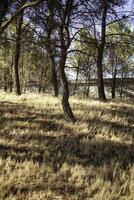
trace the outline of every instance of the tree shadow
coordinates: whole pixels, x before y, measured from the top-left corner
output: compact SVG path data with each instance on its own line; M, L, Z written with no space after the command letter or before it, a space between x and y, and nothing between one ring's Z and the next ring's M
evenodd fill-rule
M37 163L42 164L44 163L52 167L55 171L59 170L63 163L67 163L73 166L77 164L84 166L94 165L94 167L98 166L109 165L112 163L117 162L124 168L134 163L134 145L130 144L125 144L116 142L112 142L104 140L97 141L93 139L94 140L82 140L85 138L81 136L73 137L65 135L60 137L44 136L43 141L44 139L44 148L39 147L32 145L28 146L22 144L17 146L13 145L1 144L0 147L0 158L6 159L9 157L19 162L28 161L30 160ZM33 135L32 140L37 140L41 142L43 137L37 137Z
M134 145L117 142L112 142L105 139L101 140L97 139L89 132L85 134L79 133L75 135L71 128L67 127L63 124L59 124L55 121L51 119L51 115L43 114L40 111L35 113L32 107L28 111L28 107L24 105L13 104L9 104L6 102L0 106L0 113L7 112L12 115L7 117L1 116L0 132L0 136L5 140L5 144L0 144L0 158L6 159L9 157L19 162L22 162L26 160L31 160L40 164L46 163L52 167L55 171L59 170L63 163L69 163L70 165L74 165L79 164L83 166L87 166L91 165L96 166L109 165L113 162L118 162L122 167L126 167L133 163L134 163ZM102 120L96 118L94 122L91 120L87 120L89 127L95 125L96 129L99 129L99 127L109 126L119 134L123 133L133 135L133 131L132 127L121 125L115 122L111 122ZM13 125L12 124L13 121L18 122L30 122L38 126L39 130L42 129L42 133L38 132L34 132L35 128L30 129L29 124L22 126L23 130L28 129L28 132L19 135L15 134L10 135L9 130L3 131L3 126L1 126L2 122L6 123L6 121L10 122L12 128L17 129L17 126ZM23 115L24 113L24 117L16 116L20 111ZM60 131L64 133L60 135L53 134ZM21 127L19 123L18 127ZM8 144L9 139L10 143ZM45 133L48 132L48 134Z
M31 161L51 168L53 172L57 173L62 167L65 162L71 166L80 165L84 167L101 167L106 166L108 170L112 166L117 164L123 169L127 169L130 165L134 164L134 144L125 144L126 140L124 139L123 134L130 138L134 138L133 125L133 120L134 110L128 110L127 107L121 107L120 110L116 110L116 106L111 110L107 108L105 110L102 108L93 106L87 107L85 106L81 109L89 110L89 112L99 112L102 114L96 117L84 121L88 126L89 130L85 133L79 132L74 134L74 129L64 124L63 118L63 113L58 113L48 112L48 110L35 109L34 107L23 104L11 103L6 101L0 103L0 137L1 141L0 146L0 158L5 160L9 158L17 162ZM26 186L22 185L12 185L5 188L4 198L6 199L9 195L13 195L17 196L18 193L24 199L23 195L26 195L30 192L46 191L49 188L52 192L56 192L60 194L66 192L70 195L78 192L75 186L65 185L55 186L55 182L51 184L48 180L44 180L45 184L39 184L39 183ZM109 127L110 131L122 137L122 142L113 142L105 138L101 139L95 137L101 130L103 128L107 129ZM109 113L114 117L116 114L120 117L126 117L126 119L129 123L129 125L121 124L117 122L108 121L101 118L104 115ZM109 136L109 130L104 134ZM113 175L111 174L108 178L111 180ZM65 182L60 180L61 184ZM82 120L80 116L78 120ZM22 130L23 134L19 134ZM58 122L62 119L61 123Z

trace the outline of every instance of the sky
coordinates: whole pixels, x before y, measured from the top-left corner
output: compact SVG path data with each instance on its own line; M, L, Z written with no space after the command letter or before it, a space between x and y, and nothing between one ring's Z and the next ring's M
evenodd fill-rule
M134 4L134 0L128 0L128 3L126 7L128 10L133 10Z
M132 16L129 18L129 22L131 25L133 31L134 31L134 4L134 0L128 0L128 2L125 7L124 9L127 11L130 11L130 13L128 12L125 14L128 15L133 15L133 16Z

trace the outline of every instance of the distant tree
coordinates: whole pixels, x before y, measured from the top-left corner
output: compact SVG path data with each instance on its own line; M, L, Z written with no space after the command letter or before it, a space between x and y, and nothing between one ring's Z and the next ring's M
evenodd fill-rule
M75 52L74 58L76 62L75 66L76 74L77 74L76 79L75 89L74 87L75 91L77 87L77 80L79 75L81 76L83 80L85 80L86 85L85 86L85 90L84 92L87 97L89 95L90 85L90 79L96 77L95 68L96 68L97 54L97 50L95 45L96 41L95 40L92 36L88 30L89 29L82 29L79 33L79 37L76 39Z
M128 24L122 23L122 25L118 23L117 23L110 25L107 32L106 51L107 52L106 55L105 55L106 57L108 52L108 56L109 64L107 63L108 68L107 69L106 71L110 74L108 75L112 75L112 83L111 90L112 98L115 98L116 84L116 76L121 77L122 82L125 74L125 77L128 77L131 70L131 58L133 54L133 43L134 41L133 34L127 25ZM123 90L122 85L123 87L123 82L122 84L121 82L121 91Z
M91 34L95 39L97 41L95 45L97 49L98 54L97 57L97 64L98 84L98 93L99 99L105 100L106 98L104 86L103 73L104 70L103 69L104 55L106 46L106 38L107 28L110 23L113 23L119 20L119 21L123 19L123 16L120 16L120 20L116 12L116 8L123 5L126 2L123 0L110 0L112 1L102 0L92 1L88 2L85 0L84 3L84 10L88 10L87 11L85 15L83 15L83 22L85 22Z

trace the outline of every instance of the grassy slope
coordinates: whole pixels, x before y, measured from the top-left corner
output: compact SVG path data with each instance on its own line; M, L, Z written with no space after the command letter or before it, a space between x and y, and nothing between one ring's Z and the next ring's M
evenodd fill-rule
M109 102L105 103L92 100L85 100L71 99L71 103L75 114L79 121L74 125L68 123L64 120L60 105L60 99L56 99L50 96L32 95L17 97L14 95L7 95L1 92L0 97L0 200L73 200L127 200L134 200L134 105L126 102Z

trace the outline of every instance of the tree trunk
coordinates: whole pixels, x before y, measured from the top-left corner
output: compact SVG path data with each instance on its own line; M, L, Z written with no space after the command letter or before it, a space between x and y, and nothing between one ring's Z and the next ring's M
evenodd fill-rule
M20 79L19 72L19 63L20 57L21 41L22 28L23 20L23 12L18 18L18 23L16 29L17 29L16 32L16 41L15 56L14 62L15 72L15 79L16 89L16 93L17 95L21 95Z
M51 62L51 78L54 92L54 96L57 97L58 97L59 92L58 87L57 74L56 69L56 65L54 55L52 55L50 56Z
M112 99L116 98L115 97L116 83L116 75L117 73L116 66L115 66L113 74L112 83Z
M46 89L46 86L44 84L42 89L43 93L45 93Z
M123 94L123 90L124 78L123 68L122 66L121 73L121 78L120 91L120 98L122 98Z
M0 3L0 27L3 21L3 17L4 18L8 9L8 2L9 4L8 0L1 0Z
M56 47L52 47L51 40L51 33L52 32L48 33L48 39L47 50L48 52L51 65L51 81L53 86L54 96L57 97L59 93L58 85L57 76L56 67L55 56L54 51L56 50L52 49Z
M7 72L5 72L4 75L4 92L7 92Z
M74 92L73 91L74 95L75 95L78 88L78 83L79 71L79 66L77 66L76 77L75 81Z
M102 64L103 56L103 49L99 48L98 52L97 67L98 82L98 95L100 100L105 100L106 98L104 89L104 85L103 72Z
M87 83L86 96L87 98L89 96L90 88L90 70L89 70L87 79Z
M13 88L13 79L12 75L13 71L13 64L14 54L13 52L12 59L10 67L10 87L9 85L10 89L10 92L12 92Z
M24 92L23 90L24 94L25 94L27 90L27 84L25 80L24 87Z
M42 90L42 85L39 84L38 93L40 94Z
M48 52L51 65L51 81L53 86L54 96L57 97L59 93L58 86L57 76L56 67L55 55L56 49L55 41L52 39L52 35L54 30L54 5L48 1L47 0L47 5L50 12L52 14L48 16L47 21L46 27L47 35L47 43L46 47Z
M62 97L62 106L64 113L66 121L67 120L74 123L76 122L76 120L71 109L69 102L69 90L67 78L65 72L65 65L67 57L67 51L70 46L71 42L69 28L71 13L73 6L74 1L72 0L67 0L66 3L65 7L65 11L63 13L61 10L62 19L60 24L59 25L59 39L60 47L59 68L61 81L63 90Z
M41 93L43 88L43 81L44 69L42 65L41 70L41 72L40 79L38 92Z
M97 63L97 67L98 83L98 93L99 99L104 100L106 99L104 88L103 70L103 66L102 65L103 61L103 57L105 45L106 31L106 25L107 9L107 4L105 1L102 15L102 27L101 38L101 42L98 48L98 54Z
M62 53L61 56L59 65L60 75L62 86L63 91L62 92L62 106L64 114L66 120L74 123L76 122L76 120L71 109L69 102L69 90L68 83L65 72L65 67L66 57L65 53Z

